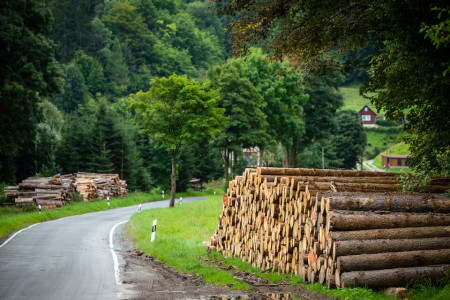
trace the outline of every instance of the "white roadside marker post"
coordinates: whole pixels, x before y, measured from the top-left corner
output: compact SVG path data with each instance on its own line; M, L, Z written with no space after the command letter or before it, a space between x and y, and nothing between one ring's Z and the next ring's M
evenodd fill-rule
M40 204L38 205L39 213L40 214L41 214L41 210L42 208Z
M214 195L216 195L216 191L214 191Z
M142 204L139 204L138 209L139 213L141 210Z
M108 206L110 206L109 197L108 195L107 197L107 202Z
M182 199L182 197L180 197L180 205L182 205L183 204Z
M151 237L151 242L153 242L155 238L156 228L157 221L156 218L153 222Z
M162 196L163 200L165 195L163 194L165 193L163 189L162 191Z

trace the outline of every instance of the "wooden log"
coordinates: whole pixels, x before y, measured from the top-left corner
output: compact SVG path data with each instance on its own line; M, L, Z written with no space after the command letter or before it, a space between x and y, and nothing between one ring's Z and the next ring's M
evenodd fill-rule
M327 216L327 221L326 228L328 231L333 230L350 230L373 229L393 228L414 227L441 226L446 226L450 225L450 214L430 214L408 213L388 213L366 212L362 214L353 212L349 213L345 211L330 211Z
M450 226L434 226L430 227L416 227L400 228L380 229L366 230L344 231L335 231L329 232L328 240L338 241L349 240L360 240L383 239L398 239L421 238L446 237L450 237Z
M330 193L320 194L320 197L326 198L325 207L325 211L327 212L331 210L351 210L374 211L411 212L435 212L446 213L450 212L450 199L436 194L416 194L412 195L398 194L360 194L340 193L336 194Z
M432 238L415 239L413 238L407 239L385 239L363 240L355 240L335 241L333 244L333 259L339 256L347 255L368 254L391 252L397 252L419 250L448 249L450 248L450 237L436 237Z
M440 249L438 250L419 250L415 251L393 252L370 254L355 255L341 256L337 258L337 267L340 272L374 270L404 267L413 267L427 265L434 265L450 263L450 249Z
M387 172L360 171L348 170L337 170L317 169L295 168L258 168L257 170L258 174L263 175L278 175L301 176L319 176L342 177L381 177L383 176L388 177L398 177L398 174Z
M46 189L51 190L55 189L59 189L62 187L59 185L41 184L35 183L20 183L19 186L20 189L37 189L35 188L42 189Z
M339 192L379 192L388 191L390 192L401 191L401 188L398 183L374 183L352 182L333 182L333 187ZM308 184L314 190L329 191L333 191L330 185L330 181L326 182L319 182L313 181Z
M37 205L46 206L54 205L58 207L62 207L64 205L63 201L59 200L47 200L37 199L36 202Z
M347 272L340 274L340 282L339 286L343 288L346 287L360 287L369 286L373 288L383 288L395 286L404 286L413 281L427 278L434 280L444 277L445 272L450 268L450 264L443 264L443 265L415 267L407 268L395 268L382 270L364 271L359 271Z

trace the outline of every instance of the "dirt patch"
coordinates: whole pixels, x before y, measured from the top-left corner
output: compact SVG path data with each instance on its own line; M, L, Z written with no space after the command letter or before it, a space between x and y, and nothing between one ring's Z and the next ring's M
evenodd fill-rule
M205 282L198 276L183 274L149 256L135 250L127 237L125 237L124 246L121 253L125 263L122 274L123 287L127 290L122 294L122 299L153 299L157 300L180 299L198 299L213 300L217 299L224 300L259 299L334 299L323 294L305 289L302 284L293 286L287 283L272 284L266 279L262 279L252 274L236 270L231 267L205 259L205 263L210 263L230 272L236 277L244 281L251 287L251 291L246 291L234 290L229 287L225 287L211 284Z

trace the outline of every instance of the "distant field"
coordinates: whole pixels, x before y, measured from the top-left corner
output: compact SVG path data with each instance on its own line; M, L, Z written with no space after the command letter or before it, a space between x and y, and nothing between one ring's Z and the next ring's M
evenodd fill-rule
M341 94L343 98L344 104L344 106L340 109L344 110L347 109L357 111L359 112L363 106L367 104L372 109L378 114L379 113L383 113L383 111L379 112L376 110L375 106L370 103L369 99L367 99L360 95L359 92L360 84L353 84L351 85L343 86L339 88Z
M369 159L373 159L377 154L394 145L400 142L400 137L404 134L400 127L393 127L387 128L383 127L373 128L367 128L366 126L365 130L367 137L367 143L365 151L365 160Z

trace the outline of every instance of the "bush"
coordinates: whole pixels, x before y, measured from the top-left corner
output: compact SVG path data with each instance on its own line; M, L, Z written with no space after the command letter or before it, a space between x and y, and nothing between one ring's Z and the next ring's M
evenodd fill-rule
M71 201L76 202L82 202L84 201L83 196L77 193L74 193L73 196L73 200Z
M376 119L376 125L378 125L384 127L398 127L398 125L395 121L391 121L379 119Z

